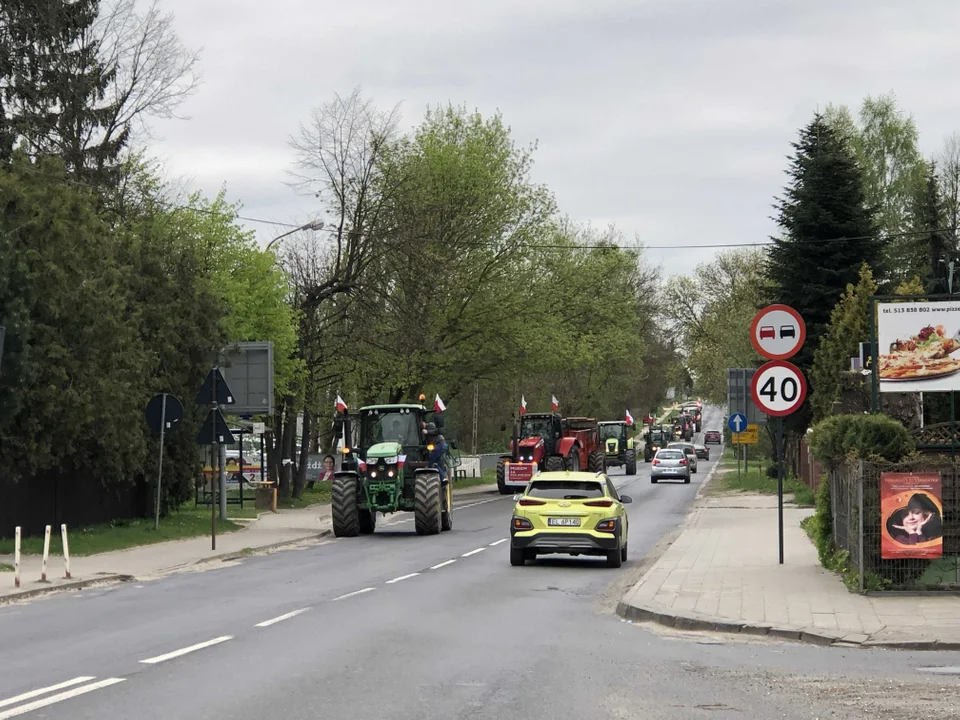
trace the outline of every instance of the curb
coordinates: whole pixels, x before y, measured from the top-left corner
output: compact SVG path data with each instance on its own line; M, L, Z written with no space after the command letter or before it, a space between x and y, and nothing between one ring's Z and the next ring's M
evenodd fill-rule
M31 598L63 591L77 590L97 584L111 584L121 582L130 582L135 580L134 576L123 574L106 574L97 577L27 590L5 595L0 595L0 605L12 603Z
M715 632L756 636L764 636L814 645L866 649L890 649L920 651L960 651L960 642L922 641L893 641L875 640L866 634L847 633L821 628L782 626L726 620L707 616L666 612L650 607L621 601L617 607L617 615L626 621L639 622L649 622L684 631Z
M264 545L248 547L238 551L232 551L198 559L190 562L158 569L152 573L166 573L185 568L212 562L225 562L246 557L252 554L292 546L308 540L322 539L332 535L332 528L316 534L307 535L292 539Z

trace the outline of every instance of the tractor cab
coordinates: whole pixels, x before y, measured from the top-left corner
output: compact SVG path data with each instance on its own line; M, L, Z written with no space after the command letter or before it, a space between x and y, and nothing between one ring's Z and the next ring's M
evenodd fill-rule
M599 423L599 434L600 444L605 456L606 465L614 467L625 466L627 474L636 474L636 451L634 445L634 439L629 436L628 425L624 420L617 421L603 421Z
M562 427L561 416L556 413L540 413L538 414L526 414L521 417L517 447L518 455L517 460L524 460L529 455L529 461L541 462L543 457L554 454L555 447L562 434ZM533 453L542 440L542 452Z

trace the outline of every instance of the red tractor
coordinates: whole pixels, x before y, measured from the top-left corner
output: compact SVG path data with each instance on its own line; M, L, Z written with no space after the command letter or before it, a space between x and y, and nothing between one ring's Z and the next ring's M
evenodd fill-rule
M606 466L605 453L600 443L598 421L594 418L563 418L557 413L523 414L519 423L515 423L510 454L499 457L497 468L497 482L499 493L506 494L523 490L538 471L577 471L584 469L594 472L603 472Z

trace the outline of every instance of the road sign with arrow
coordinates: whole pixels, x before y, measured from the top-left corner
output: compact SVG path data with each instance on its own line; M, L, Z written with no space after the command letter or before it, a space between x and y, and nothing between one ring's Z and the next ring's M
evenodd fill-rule
M739 433L744 431L748 425L747 417L742 413L735 413L730 415L727 422L728 427L732 433Z

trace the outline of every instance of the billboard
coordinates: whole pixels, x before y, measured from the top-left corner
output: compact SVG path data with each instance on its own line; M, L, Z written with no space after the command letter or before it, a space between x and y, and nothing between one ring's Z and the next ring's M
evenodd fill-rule
M878 368L879 388L881 392L946 392L960 390L960 301L920 301L910 302L877 303L878 338Z
M919 558L924 559L935 559L943 556L943 539L942 520L943 516L941 475L937 472L915 473L883 472L880 479L881 519L881 558L886 559Z

